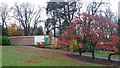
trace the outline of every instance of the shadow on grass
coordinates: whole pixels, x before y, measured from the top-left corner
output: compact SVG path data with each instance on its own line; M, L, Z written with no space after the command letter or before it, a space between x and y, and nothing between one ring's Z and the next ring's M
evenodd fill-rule
M106 65L115 66L119 66L120 64L120 62L118 61L110 61L106 59L97 58L93 59L92 58L92 57L85 56L81 55L81 56L75 54L65 53L65 55L77 60L84 62L93 63Z

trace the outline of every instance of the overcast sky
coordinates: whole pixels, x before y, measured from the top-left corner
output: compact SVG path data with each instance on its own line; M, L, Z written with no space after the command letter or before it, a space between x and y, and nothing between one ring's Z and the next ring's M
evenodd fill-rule
M41 6L45 6L47 4L45 3L51 0L0 0L0 2L4 2L12 6L14 3L15 2L19 2L20 3L25 2L29 2L35 4L39 4ZM112 11L116 12L118 9L118 1L120 1L120 0L110 0L110 2L112 6L110 7L112 7ZM81 1L88 2L93 0L83 0ZM56 1L60 1L58 0L53 0ZM105 0L106 1L108 0ZM104 1L104 0L103 0L103 1Z
M0 3L5 2L3 3L7 3L9 6L13 6L15 2L21 3L24 2L31 2L29 3L40 5L41 7L45 7L46 6L46 2L49 2L51 0L0 0ZM110 0L111 6L113 12L117 12L118 10L118 3L120 0ZM94 0L82 0L80 1L87 2L92 1ZM52 0L55 1L63 1L61 0ZM44 10L42 14L43 14L44 16L45 12ZM105 1L109 1L107 0L102 0Z
M40 5L41 7L45 7L48 1L49 2L51 0L0 0L0 3L4 2L5 3L9 5L9 6L13 6L15 2L21 3L24 2L28 2L34 4ZM112 11L116 13L118 10L118 3L120 0L110 0L111 6ZM46 13L45 10L45 8L42 12L42 17L43 15L42 19L46 19L48 17L44 14ZM94 0L82 0L80 1L87 2L92 1ZM55 1L63 1L61 0L52 0ZM107 0L102 0L105 1L109 1ZM72 1L74 0L70 0Z

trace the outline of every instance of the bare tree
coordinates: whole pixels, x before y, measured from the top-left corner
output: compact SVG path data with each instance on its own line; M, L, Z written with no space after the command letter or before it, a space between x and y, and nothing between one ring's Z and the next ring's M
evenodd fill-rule
M38 23L43 22L41 19L41 10L40 6L38 6L38 10L34 12L33 13L34 16L33 16L31 20L33 19L34 24L33 22L33 28L31 34L33 34L35 29L36 27L37 29L37 24L40 24Z
M109 0L108 1L106 0L104 3L104 0L98 0L100 1L93 0L92 2L88 4L87 9L86 13L87 11L89 14L96 15L100 12L103 11L105 11L108 6L110 6ZM103 6L104 6L104 7L103 8Z
M13 8L14 12L14 19L15 17L16 21L17 19L20 24L20 26L21 24L24 30L24 35L29 35L33 34L34 31L37 26L38 23L41 22L40 17L41 9L39 6L36 10L35 7L30 4L31 3L25 2L27 3L23 3L19 5L20 4L16 3L15 4ZM33 27L32 32L30 28Z
M111 9L111 5L109 1L110 0L106 0L105 2L102 0L100 2L96 2L94 0L91 4L90 3L88 8L92 10L89 10L89 14L91 12L92 15L104 16L105 17L113 22L117 22L117 15L116 17L115 13L113 13Z
M7 4L3 3L1 3L0 8L0 17L2 28L2 33L3 35L7 35L7 22L10 18L10 14L9 13L11 9L12 8L9 8Z
M117 15L111 11L110 7L108 7L104 13L105 13L105 17L111 20L112 22L117 23L117 19L118 21L117 16Z

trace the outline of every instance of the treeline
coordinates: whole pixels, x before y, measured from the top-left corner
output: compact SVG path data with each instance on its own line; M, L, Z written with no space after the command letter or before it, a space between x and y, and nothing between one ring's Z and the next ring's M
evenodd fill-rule
M0 10L1 8L0 13L0 20L2 24L1 23L2 31L2 35L7 36L13 36L26 35L24 36L31 35L36 35L43 34L43 28L40 24L38 27L38 23L39 24L42 22L41 17L41 9L42 9L39 5L35 6L30 3L26 2L27 3L20 3L22 4L16 3L15 3L13 7L9 7L7 4L3 3L0 5Z
M113 21L111 22L117 23L117 19L116 15L112 12L110 6L111 8L109 1L103 1L105 0L96 1L94 0L89 3L86 4L86 2L79 1L75 2L47 2L46 8L42 8L38 5L33 6L31 3L27 3L29 2L18 4L20 3L15 3L13 7L8 7L8 5L4 3L1 4L0 9L0 18L2 25L1 23L2 29L2 35L5 35L12 36L14 35L9 35L12 33L16 35L32 35L41 34L45 33L46 35L49 31L53 32L53 35L57 37L61 34L64 33L76 14L86 13L97 16L103 16L111 20ZM42 11L40 10L44 9L46 10L46 14L48 18L44 21L41 19L44 17L41 13ZM13 21L11 25L10 23L8 27L8 24L12 18ZM10 31L15 28L16 30L16 28L18 29L14 32L16 33ZM41 26L37 26L41 24L44 24L45 27ZM11 29L10 29L11 27L9 26L15 26L15 27ZM17 24L16 27L14 24ZM44 32L43 30L44 27ZM19 34L16 34L17 33Z
M117 15L116 17L115 13L112 12L111 7L109 1L110 0L106 1L102 0L96 1L94 0L89 3L84 2L80 1L74 2L48 2L47 4L46 13L48 16L48 18L45 23L45 27L46 31L54 30L53 31L54 34L53 35L57 37L61 34L66 32L66 28L67 29L69 25L72 21L75 16L76 15L78 14L79 15L83 13L85 13L95 16L101 16L105 17L115 23L117 23Z

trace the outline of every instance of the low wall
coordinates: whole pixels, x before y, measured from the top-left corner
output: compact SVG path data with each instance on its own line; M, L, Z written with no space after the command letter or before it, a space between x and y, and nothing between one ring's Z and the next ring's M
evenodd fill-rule
M34 36L15 36L13 37L9 37L12 45L34 45Z

